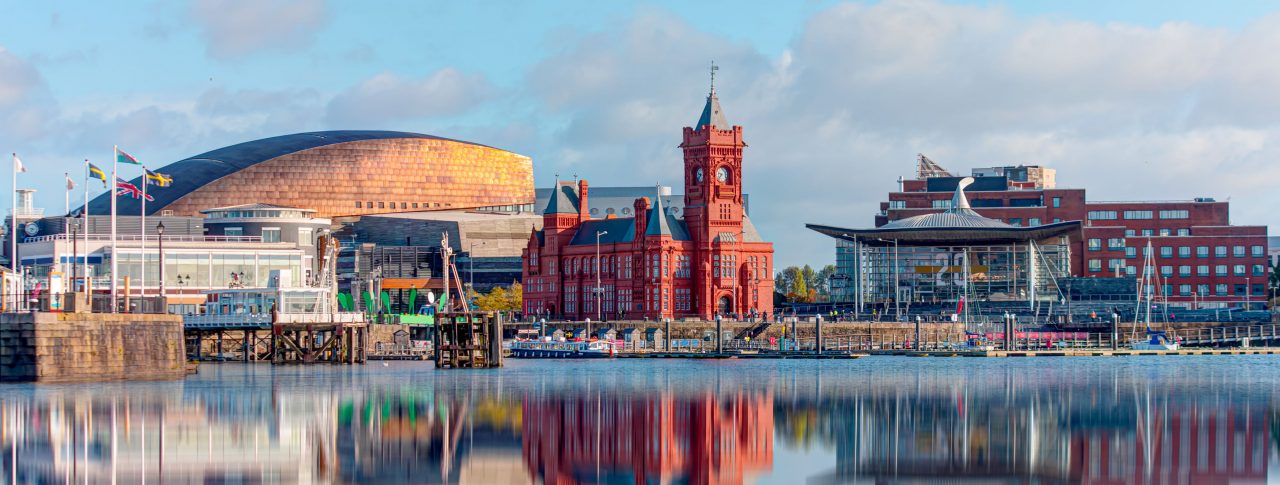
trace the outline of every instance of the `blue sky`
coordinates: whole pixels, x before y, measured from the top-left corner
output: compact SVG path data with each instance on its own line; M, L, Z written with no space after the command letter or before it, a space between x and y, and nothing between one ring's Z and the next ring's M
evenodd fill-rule
M744 125L748 143L746 185L753 198L752 215L785 264L831 262L831 241L803 229L801 222L869 226L877 204L922 151L954 171L1005 163L1042 163L1059 169L1060 184L1088 188L1093 199L1184 199L1200 196L1232 197L1234 224L1276 225L1273 160L1280 155L1280 113L1277 7L1266 2L962 2L899 0L884 2L515 2L366 2L193 0L169 2L0 2L7 20L0 42L0 152L18 152L32 170L18 185L39 188L39 204L60 212L62 174L84 158L105 161L116 142L155 166L228 144L297 131L345 128L405 130L454 137L496 146L534 157L536 181L546 186L556 173L581 175L595 185L673 183L679 180L678 133L697 116L706 91L706 62L719 62L721 100L731 122Z

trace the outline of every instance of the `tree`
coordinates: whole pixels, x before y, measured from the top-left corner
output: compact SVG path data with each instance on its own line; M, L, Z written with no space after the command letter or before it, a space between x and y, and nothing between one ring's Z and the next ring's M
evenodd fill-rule
M793 280L791 291L787 294L790 300L798 302L808 302L809 298L809 291L806 278L804 272L791 266L788 270L795 270Z
M520 283L513 283L510 288L496 287L491 290L488 294L482 294L472 291L471 294L472 300L480 311L501 311L508 312L517 311L521 308L522 302L522 287Z
M816 275L812 285L816 291L818 296L823 300L829 300L831 296L831 279L836 271L836 265L830 264L823 267Z
M1269 285L1271 289L1271 295L1276 295L1279 290L1280 292L1280 261L1277 261L1271 266L1269 274Z

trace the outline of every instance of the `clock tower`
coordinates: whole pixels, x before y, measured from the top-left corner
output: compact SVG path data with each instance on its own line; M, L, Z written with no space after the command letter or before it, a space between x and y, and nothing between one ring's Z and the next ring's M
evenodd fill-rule
M729 125L719 103L714 84L714 76L718 67L713 63L711 69L711 87L702 113L693 127L685 127L683 131L684 179L685 217L691 236L700 248L709 249L712 242L721 234L741 234L743 226L742 167L743 148L747 146L742 139L742 127Z

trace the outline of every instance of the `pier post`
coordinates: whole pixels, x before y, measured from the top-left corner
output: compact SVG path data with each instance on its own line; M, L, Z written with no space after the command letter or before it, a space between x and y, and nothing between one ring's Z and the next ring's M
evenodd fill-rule
M671 351L671 340L673 339L673 335L671 333L671 318L665 318L664 321L665 326L664 333L664 346L666 351L669 352Z
M1118 333L1119 321L1120 317L1118 313L1113 313L1112 325L1111 334L1111 346L1112 350L1118 350Z
M715 318L716 329L715 342L715 349L717 354L718 354L723 352L722 325L722 318L719 314Z
M821 355L824 347L823 324L823 319L821 315L817 315L816 318L815 355Z
M920 343L920 332L921 316L917 315L915 319L914 337L913 348L918 351L923 349Z

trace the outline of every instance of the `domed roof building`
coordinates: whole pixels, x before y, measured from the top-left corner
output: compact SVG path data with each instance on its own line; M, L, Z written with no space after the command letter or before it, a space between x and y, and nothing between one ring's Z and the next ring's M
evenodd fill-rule
M424 134L389 131L343 131L298 133L262 139L220 148L154 169L173 178L171 187L150 187L147 194L155 199L146 204L147 213L198 216L200 211L211 208L260 203L311 209L321 218L429 210L490 207L531 210L534 199L532 164L530 157L483 145ZM90 214L98 215L110 213L111 196L104 194L89 202ZM121 196L117 202L119 214L140 214L142 201ZM131 181L141 187L141 176Z

